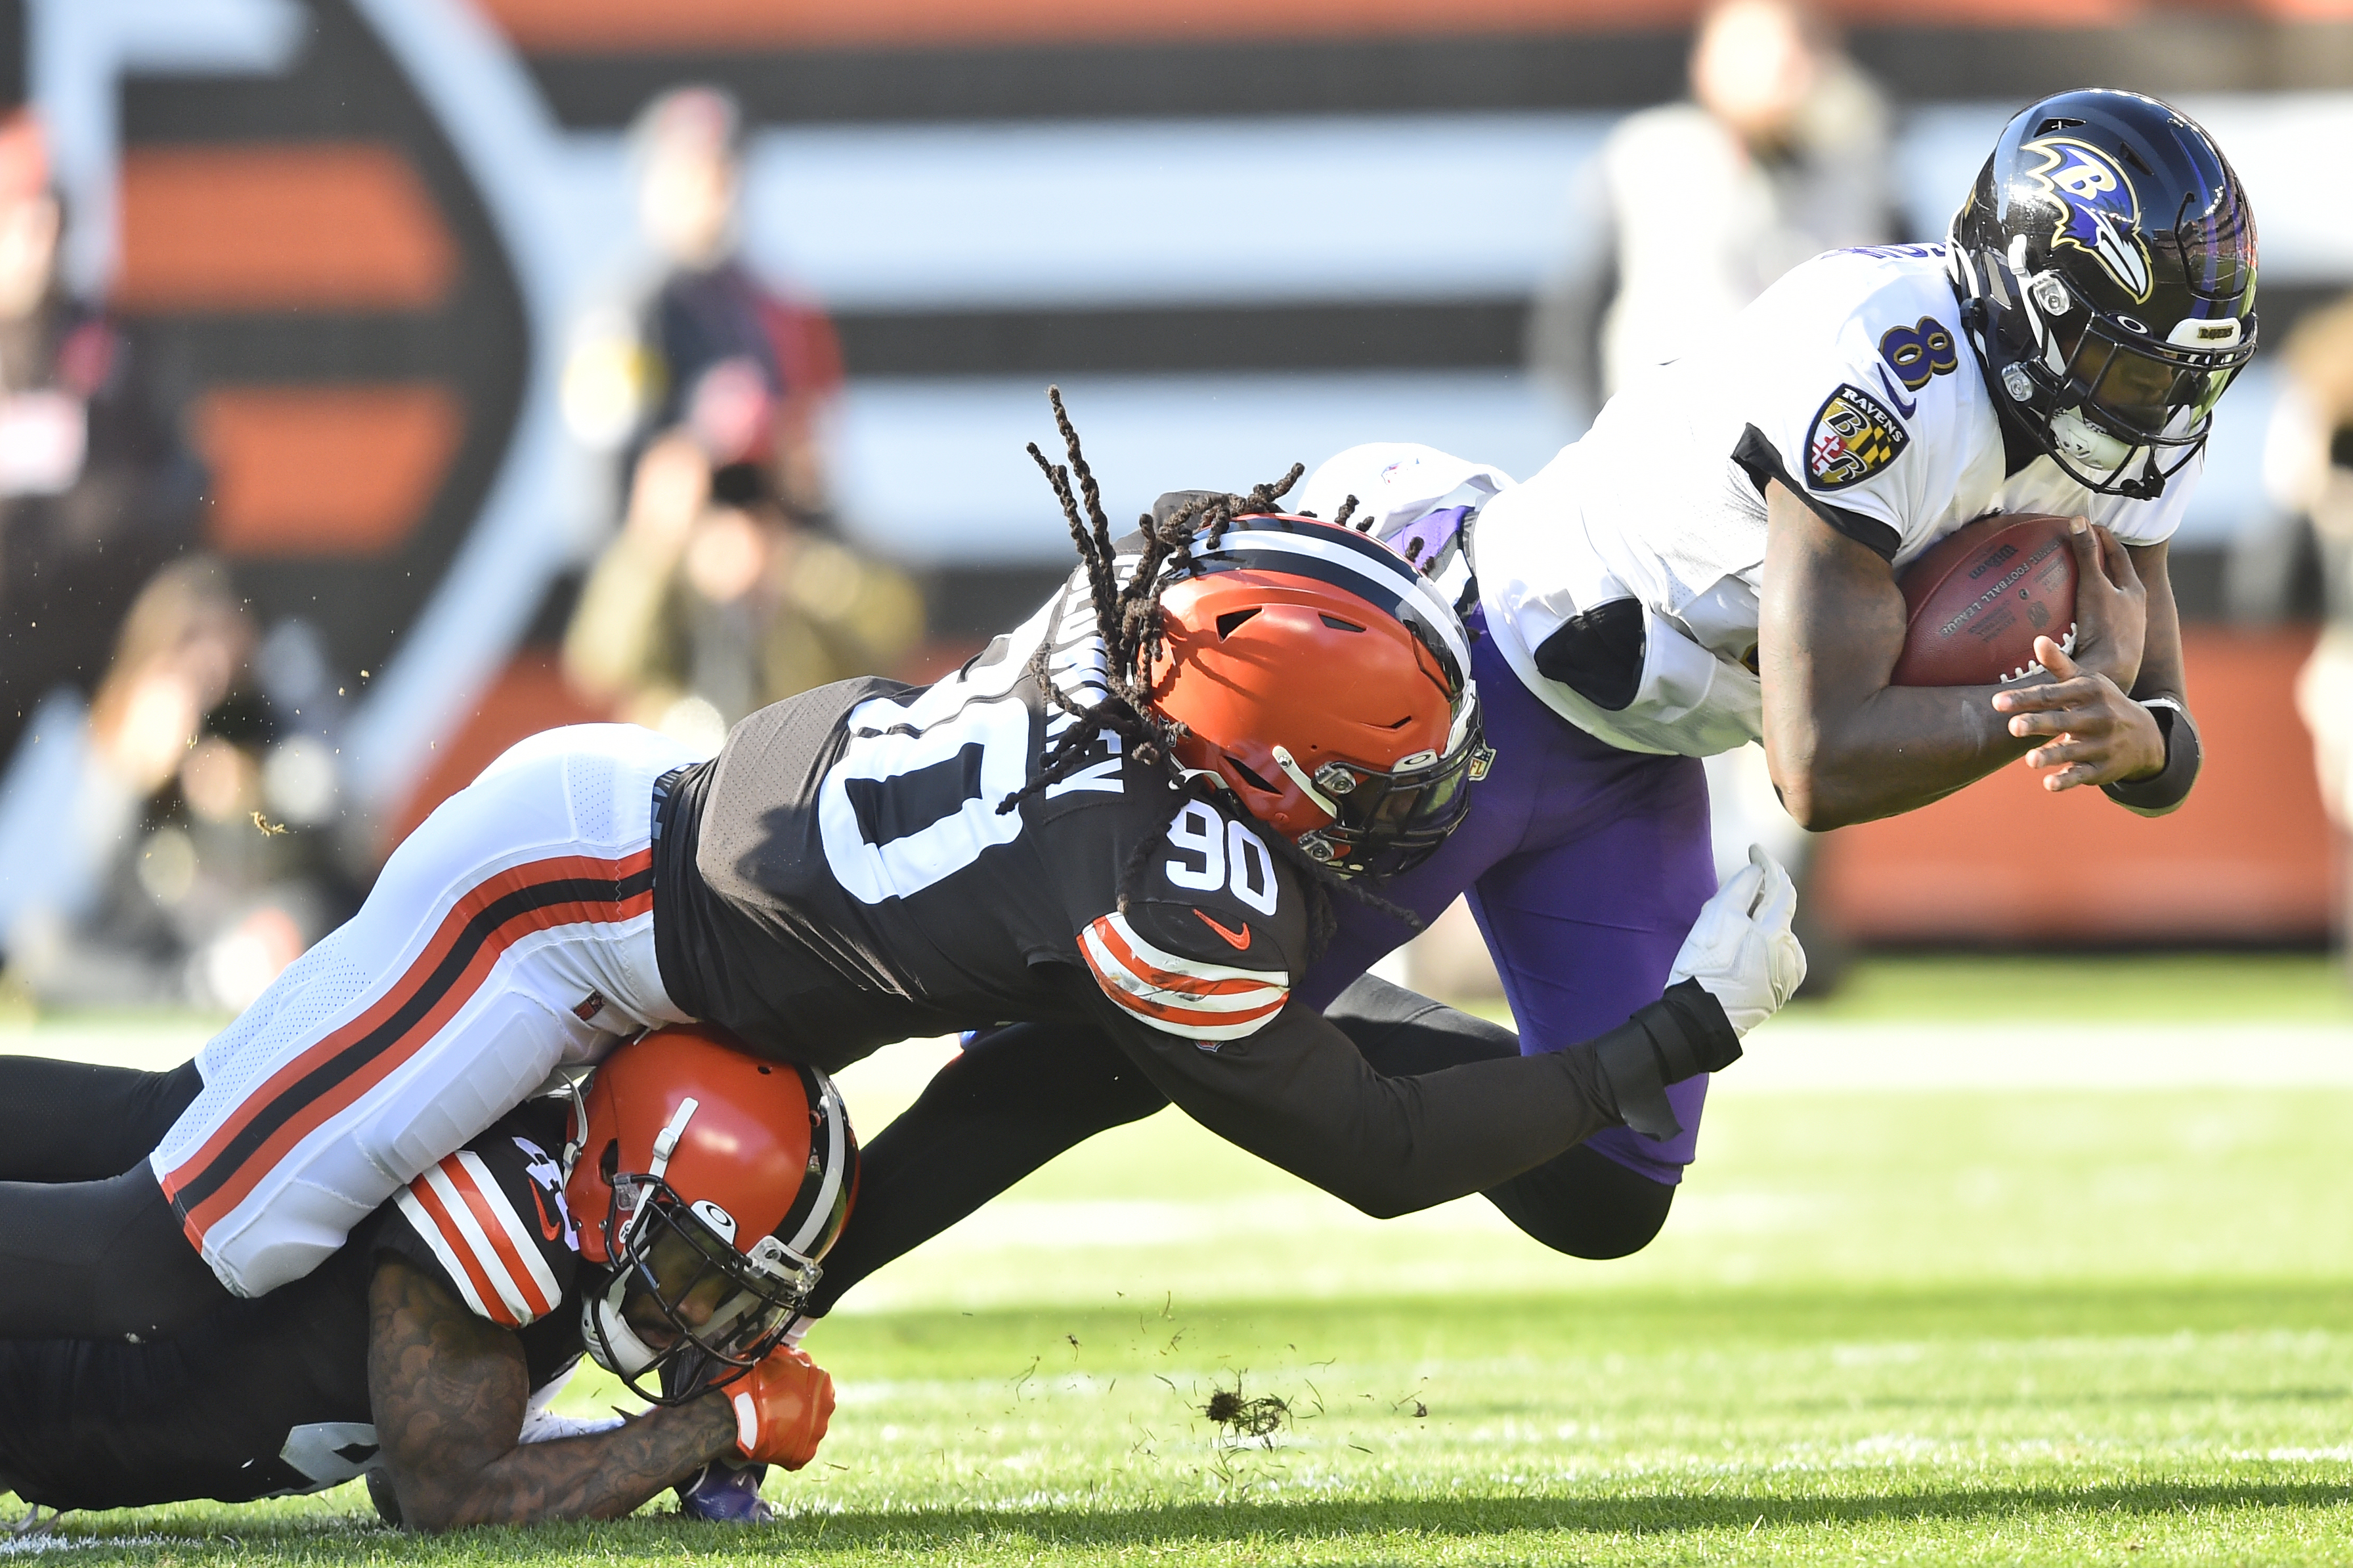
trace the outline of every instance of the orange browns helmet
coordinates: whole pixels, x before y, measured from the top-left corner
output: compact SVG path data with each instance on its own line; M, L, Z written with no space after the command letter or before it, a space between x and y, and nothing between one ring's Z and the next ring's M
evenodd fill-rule
M580 1227L583 1260L610 1272L602 1287L584 1289L583 1335L591 1355L644 1397L670 1404L733 1380L772 1351L820 1275L819 1261L839 1234L855 1195L859 1149L839 1096L826 1075L807 1067L761 1061L699 1026L659 1028L615 1049L576 1095L566 1149L566 1204ZM622 1312L634 1289L668 1321L667 1343L649 1345ZM638 1381L666 1368L659 1393Z
M1197 541L1188 567L1159 596L1164 637L1145 683L1155 710L1187 729L1176 752L1184 766L1212 776L1253 815L1335 870L1350 875L1395 875L1427 858L1469 811L1469 783L1484 776L1493 753L1484 743L1470 668L1469 637L1453 607L1428 579L1388 546L1340 525L1288 514L1237 517L1214 546Z

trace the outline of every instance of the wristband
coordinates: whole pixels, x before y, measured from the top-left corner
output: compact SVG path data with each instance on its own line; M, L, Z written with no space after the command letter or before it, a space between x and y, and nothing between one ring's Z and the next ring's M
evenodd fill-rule
M2200 765L2201 751L2197 729L2185 706L2177 699L2165 695L2139 700L2158 726L2165 746L2165 763L2158 773L2146 779L2101 785L2104 794L2126 809L2146 816L2161 816L2179 806L2189 792Z
M1655 1142L1676 1136L1683 1131L1663 1091L1668 1085L1728 1066L1742 1055L1742 1047L1717 999L1695 980L1687 979L1667 989L1659 1002L1647 1005L1624 1024L1591 1042L1620 1121L1633 1131Z

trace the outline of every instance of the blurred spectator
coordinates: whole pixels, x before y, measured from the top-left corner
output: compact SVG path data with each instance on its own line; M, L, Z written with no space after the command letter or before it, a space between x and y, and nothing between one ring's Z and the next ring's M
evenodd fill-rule
M1880 92L1843 54L1822 17L1790 0L1724 0L1701 18L1690 62L1693 100L1637 112L1618 124L1588 170L1575 214L1594 226L1535 304L1527 338L1531 369L1567 405L1591 414L1636 369L1707 350L1713 333L1793 266L1825 250L1897 239L1891 195L1889 114ZM1757 745L1706 758L1719 873L1744 864L1750 843L1761 843L1804 881L1811 841L1782 810ZM1843 967L1843 946L1814 923L1804 903L1811 994L1833 988Z
M335 868L331 837L314 832L334 811L332 748L321 727L335 721L337 703L310 706L305 668L324 668L315 636L297 622L283 622L257 650L250 623L225 568L207 556L190 556L159 572L141 592L122 625L110 669L86 710L63 689L38 709L0 800L0 942L10 990L44 1005L186 1004L241 1010L309 943L356 906L357 892Z
M239 602L219 563L190 553L199 532L204 472L181 435L178 404L130 337L95 308L67 297L57 268L64 220L37 123L22 111L0 121L0 952L11 989L43 1001L237 1004L300 949L303 931L285 911L306 889L272 890L288 871L289 850L260 844L259 753L213 732L248 658L251 636ZM248 962L220 987L193 973L221 943L238 941Z
M621 531L592 571L565 642L565 672L585 693L614 702L625 717L715 746L725 727L756 708L819 683L890 667L922 634L920 596L901 573L851 551L831 530L822 436L841 381L838 347L823 312L780 297L754 278L735 255L741 170L735 106L716 90L690 87L666 95L648 109L637 130L640 223L661 268L633 310L593 313L579 331L565 375L567 420L584 444L615 452L626 498Z
M1725 0L1701 20L1690 64L1694 100L1631 114L1615 128L1583 176L1588 187L1575 208L1583 243L1536 302L1528 334L1531 367L1574 405L1595 410L1632 369L1705 348L1711 333L1795 264L1826 249L1880 243L1896 237L1890 194L1888 112L1879 91L1841 51L1824 22L1809 8L1781 0Z
M672 433L649 446L638 463L623 531L592 572L565 640L565 668L575 686L617 703L623 717L715 746L725 728L758 707L832 679L889 668L915 644L923 629L921 595L897 570L862 557L826 532L756 507L730 506L714 496L705 451L686 433Z
M203 472L181 435L177 408L129 338L100 311L64 294L57 268L64 213L50 185L45 144L38 123L22 110L0 121L0 765L10 757L35 707L59 687L88 697L100 677L122 616L148 576L189 546L197 532Z
M2353 297L2304 320L2280 351L2284 382L2275 405L2264 451L2266 489L2285 515L2307 521L2316 548L2325 630L2298 682L2298 708L2313 737L2323 801L2345 846L2353 833ZM2342 858L2339 887L2347 898L2338 921L2353 957L2353 857ZM2286 532L2273 539L2274 549L2288 562L2302 557L2300 538ZM2291 583L2279 595L2284 604L2295 598Z

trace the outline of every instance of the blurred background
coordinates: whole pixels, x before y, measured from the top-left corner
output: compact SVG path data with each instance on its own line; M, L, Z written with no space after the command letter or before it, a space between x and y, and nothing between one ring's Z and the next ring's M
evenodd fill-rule
M1116 511L1172 488L1246 485L1366 439L1419 440L1527 476L1582 429L1621 364L1707 350L1708 330L1791 264L1830 246L1938 237L2005 116L2037 94L2090 83L2156 91L2203 120L2237 163L2263 225L2263 354L2221 406L2205 481L2172 553L2208 765L2189 806L2154 824L2009 770L1932 809L1812 845L1819 951L1905 949L2321 949L2343 921L2344 731L2353 726L2346 560L2353 543L2353 7L2339 0L2165 5L2111 0L1950 0L1904 7L1527 0L1139 0L1098 11L1015 0L0 0L0 1005L240 1005L357 902L391 844L508 743L545 726L617 716L710 745L745 710L809 685L869 669L926 679L1027 614L1068 568L1068 540L1021 445L1050 432L1040 389L1060 382ZM1404 967L1423 988L1475 1000L1493 985L1463 921L1428 936ZM1732 831L1757 831L1753 766L1715 769Z

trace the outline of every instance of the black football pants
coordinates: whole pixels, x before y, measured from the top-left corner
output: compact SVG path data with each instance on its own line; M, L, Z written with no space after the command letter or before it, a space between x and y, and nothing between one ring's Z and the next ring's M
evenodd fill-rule
M161 1073L0 1055L0 1338L88 1338L168 1332L232 1299L185 1237L145 1160L202 1087L195 1063Z
M1083 1022L1011 1025L986 1035L935 1076L918 1100L864 1147L857 1203L842 1237L828 1255L809 1310L820 1316L860 1279L959 1221L1056 1156L1101 1131L1151 1115L1168 1102L1116 1046ZM1596 1260L1627 1256L1645 1246L1662 1227L1675 1190L1580 1146L1486 1191L1488 1199L1525 1233L1562 1253ZM1513 1033L1368 975L1353 984L1324 1013L1384 1076L1411 1076L1520 1052Z

